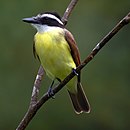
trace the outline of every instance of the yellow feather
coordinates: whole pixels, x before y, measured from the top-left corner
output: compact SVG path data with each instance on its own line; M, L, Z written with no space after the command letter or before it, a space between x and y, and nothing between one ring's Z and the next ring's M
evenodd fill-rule
M72 71L72 68L76 68L76 66L74 62L70 52L70 48L67 42L64 38L64 34L63 30L59 28L60 29L57 29L49 31L43 33L39 33L39 31L35 36L35 46L36 52L38 55L40 59L41 63L45 70L48 76L52 79L58 78L62 80ZM73 80L69 82L68 86L72 86L74 87L72 89L76 88L74 86L76 86L74 81Z

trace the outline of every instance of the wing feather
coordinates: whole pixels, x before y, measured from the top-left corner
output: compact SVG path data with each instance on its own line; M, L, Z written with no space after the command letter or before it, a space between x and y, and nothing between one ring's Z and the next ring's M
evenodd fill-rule
M69 45L71 52L72 57L76 65L76 67L80 65L81 61L80 58L80 54L76 43L72 34L66 29L64 29L65 31L65 38ZM78 82L80 82L80 71L78 77Z
M65 29L65 38L69 45L70 46L71 54L76 65L77 66L79 66L81 62L80 60L80 56L79 51L73 36L69 31Z

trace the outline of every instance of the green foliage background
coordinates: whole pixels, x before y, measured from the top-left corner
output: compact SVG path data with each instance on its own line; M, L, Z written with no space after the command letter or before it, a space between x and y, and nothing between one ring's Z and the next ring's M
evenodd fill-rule
M90 102L92 110L90 114L86 114L76 115L73 111L72 107L67 94L65 88L57 94L55 100L51 100L44 105L31 122L27 128L27 130L89 130L126 130L130 129L130 57L129 59L130 51L130 24L121 30L100 52L91 63L88 64L86 68L82 72L82 82ZM39 61L34 59L32 52L33 36L36 31L30 26L22 22L22 18L35 15L40 12L49 11L58 11L62 16L70 0L21 0L23 1L15 0L1 0L0 5L0 130L13 130L15 129L27 110L29 104L33 83L40 64ZM130 0L116 0L118 1L110 0L80 0L69 19L67 27L74 35L81 53L81 58L82 60L89 54L92 49L115 25L122 18L130 11ZM40 96L46 91L51 81L45 76L42 83Z

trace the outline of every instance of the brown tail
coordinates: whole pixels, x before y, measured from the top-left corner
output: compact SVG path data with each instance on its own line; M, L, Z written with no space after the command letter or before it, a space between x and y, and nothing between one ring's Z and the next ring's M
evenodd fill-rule
M83 112L89 113L90 111L90 105L84 91L82 87L81 83L77 83L77 93L73 93L68 90L72 103L74 107L76 113L79 114Z

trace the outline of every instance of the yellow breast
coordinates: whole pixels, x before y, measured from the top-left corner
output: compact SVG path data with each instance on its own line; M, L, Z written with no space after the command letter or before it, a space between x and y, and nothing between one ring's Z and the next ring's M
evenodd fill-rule
M38 55L42 65L44 68L48 76L53 79L56 78L58 78L62 80L72 71L72 68L76 68L76 66L74 62L70 52L70 48L67 42L64 37L64 33L63 30L59 29L59 30L57 29L55 30L42 33L37 33L35 36L35 47L37 55Z

